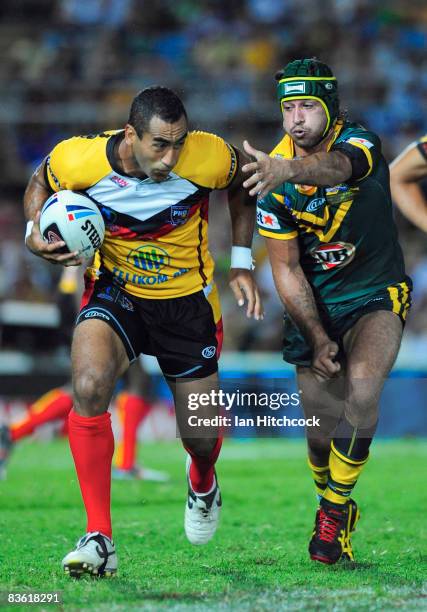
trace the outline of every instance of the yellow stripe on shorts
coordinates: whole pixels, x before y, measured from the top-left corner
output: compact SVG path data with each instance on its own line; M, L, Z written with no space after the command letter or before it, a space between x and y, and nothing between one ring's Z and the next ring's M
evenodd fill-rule
M393 307L392 311L399 316L404 320L405 320L411 303L409 297L410 299L410 290L408 285L405 281L400 283L387 287Z
M400 309L401 309L401 305L399 301L399 294L398 290L396 286L390 286L386 288L388 290L393 307L392 312L398 315L399 315Z

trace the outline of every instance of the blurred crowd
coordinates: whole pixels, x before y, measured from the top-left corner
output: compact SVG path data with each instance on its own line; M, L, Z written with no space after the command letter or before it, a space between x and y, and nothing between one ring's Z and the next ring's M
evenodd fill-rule
M389 161L410 141L427 132L427 6L424 0L383 0L193 0L2 0L0 7L0 160L1 164L0 249L0 299L50 300L57 272L24 252L22 236L24 224L21 209L23 190L32 170L57 141L71 135L121 127L126 121L129 103L137 91L150 84L164 84L173 88L183 97L193 127L215 131L239 146L246 136L259 148L270 149L281 136L280 112L275 99L274 73L292 58L314 55L331 65L339 81L342 106L354 118L380 134ZM278 348L277 320L280 316L280 306L275 298L261 240L257 240L259 278L275 318L270 331L255 332L236 317L230 295L224 294L225 308L233 322L227 348ZM418 334L427 333L427 264L425 238L398 218L407 264L417 280L415 315L408 325ZM228 239L222 230L224 222L222 198L213 212L212 242L219 264L220 284L226 285Z

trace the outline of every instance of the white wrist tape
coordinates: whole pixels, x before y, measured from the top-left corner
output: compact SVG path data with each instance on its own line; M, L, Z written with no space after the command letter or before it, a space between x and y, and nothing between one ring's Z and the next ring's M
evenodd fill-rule
M232 246L231 255L231 268L239 268L244 269L253 270L254 268L252 257L251 249L247 247L236 246Z
M30 220L32 221L28 221L26 225L25 239L24 240L26 244L28 238L30 235L31 234L34 223L34 221Z

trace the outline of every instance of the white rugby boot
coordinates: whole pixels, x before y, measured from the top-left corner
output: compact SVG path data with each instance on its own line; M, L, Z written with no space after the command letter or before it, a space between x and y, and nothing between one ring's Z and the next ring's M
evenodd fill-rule
M185 508L184 526L186 535L190 543L194 545L203 545L210 541L214 535L218 526L219 519L222 502L220 490L217 481L216 471L214 477L214 484L211 490L205 494L195 493L192 489L189 477L189 470L191 463L191 458L187 457L187 464L188 496Z
M65 573L74 578L78 578L85 573L93 576L108 577L113 576L117 570L117 557L114 544L110 539L99 532L88 532L77 543L75 549L66 555L62 561L62 566Z

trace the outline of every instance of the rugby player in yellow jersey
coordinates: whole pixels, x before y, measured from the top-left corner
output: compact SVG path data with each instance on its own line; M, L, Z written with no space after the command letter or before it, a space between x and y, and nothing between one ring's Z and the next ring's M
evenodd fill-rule
M395 203L403 214L415 225L426 233L427 231L427 200L421 188L420 183L423 179L427 178L427 134L418 140L410 144L390 165L390 178L392 197Z
M69 266L78 263L77 253L60 254L63 243L48 245L41 238L38 222L42 205L50 193L62 189L80 190L99 204L106 224L105 240L100 248L100 274L88 279L88 303L79 313L72 343L72 363L74 406L69 418L69 439L87 515L87 532L62 562L64 570L72 576L88 573L96 575L113 575L117 568L117 558L113 542L110 513L110 490L113 437L108 406L116 382L141 352L155 355L174 396L177 420L188 456L188 495L185 511L185 531L192 544L203 544L211 539L216 529L221 505L221 497L214 468L221 446L220 432L208 427L188 433L188 394L208 391L217 386L217 359L221 347L222 331L219 300L213 280L214 263L207 248L208 194L215 189L229 189L233 240L231 286L240 306L248 298L247 315L261 319L262 309L257 289L251 274L250 248L254 222L254 210L241 188L242 178L240 170L244 155L215 135L189 131L186 112L180 99L168 88L152 87L141 91L132 102L128 122L123 130L86 137L77 137L58 143L31 179L24 200L27 223L26 244L31 251L49 261ZM208 406L199 408L198 416L216 416L218 407Z
M366 462L376 427L380 394L398 353L406 316L410 306L411 281L405 274L403 258L392 214L388 167L381 151L381 142L376 134L349 120L340 112L337 81L330 68L314 58L291 61L275 78L285 134L270 156L245 144L245 149L257 160L242 168L251 175L243 184L259 197L257 216L260 235L265 236L276 287L285 308L284 359L295 365L305 414L318 417L319 426L307 429L309 463L320 502L308 551L313 560L331 564L353 557L350 537L358 517L357 504L350 496Z

